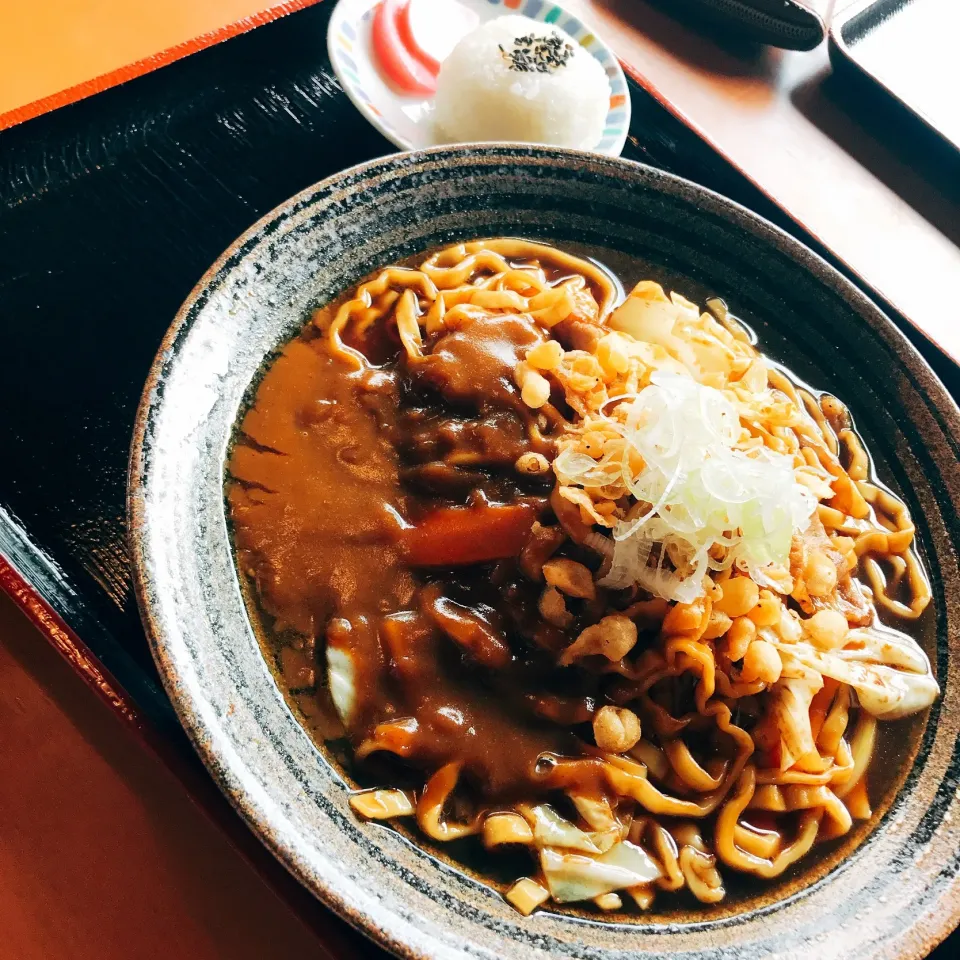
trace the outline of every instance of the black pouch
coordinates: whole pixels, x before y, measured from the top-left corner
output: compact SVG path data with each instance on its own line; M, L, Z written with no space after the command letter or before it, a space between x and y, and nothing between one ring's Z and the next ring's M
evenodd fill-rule
M673 2L657 4L664 10L686 8L700 13L704 19L730 32L757 42L793 50L811 50L822 42L826 34L825 24L816 11L800 0L671 0Z

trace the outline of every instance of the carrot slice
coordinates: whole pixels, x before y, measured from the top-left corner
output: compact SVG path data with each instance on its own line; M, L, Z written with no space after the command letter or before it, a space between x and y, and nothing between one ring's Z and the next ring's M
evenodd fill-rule
M400 90L407 93L430 95L436 92L436 76L406 46L401 35L399 19L403 7L408 0L382 0L375 12L372 27L372 44L375 55L386 78Z
M400 534L399 542L406 560L410 565L436 567L468 565L517 556L526 542L539 511L538 505L530 503L491 504L475 507L449 507L436 509L415 526L404 529Z

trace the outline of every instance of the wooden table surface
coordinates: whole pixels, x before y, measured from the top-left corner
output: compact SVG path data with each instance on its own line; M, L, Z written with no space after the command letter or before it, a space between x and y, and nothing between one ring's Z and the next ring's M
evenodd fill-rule
M258 846L252 850L254 864L231 843L222 825L243 829L228 807L206 811L189 798L183 784L101 701L4 594L0 594L0 956L6 960L217 960L268 960L276 957L330 960L382 954L304 894ZM280 898L293 887L292 903ZM255 867L266 864L266 880Z

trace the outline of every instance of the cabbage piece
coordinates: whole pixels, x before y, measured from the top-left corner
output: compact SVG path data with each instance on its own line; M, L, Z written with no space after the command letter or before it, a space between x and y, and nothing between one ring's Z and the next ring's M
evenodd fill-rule
M848 633L843 649L836 653L845 660L880 663L916 674L931 674L931 669L928 659L919 645L913 638L897 630L876 626L852 629Z
M602 864L596 859L576 854L564 853L545 847L541 852L541 867L551 895L556 902L563 903L590 899L604 894L635 885L640 882L632 871L617 866Z
M771 713L775 720L781 739L780 769L789 769L799 758L817 750L812 731L810 716L810 708L813 697L823 686L822 676L816 671L791 663L789 657L784 657L784 672L799 672L800 676L786 676L776 683L771 691Z
M348 727L356 702L355 667L350 652L344 649L327 644L326 655L328 671L328 685L334 706L343 724Z
M651 882L661 876L661 869L649 854L642 848L628 841L623 841L599 858L601 862L629 870L638 876L643 876L645 882Z
M780 648L786 670L791 657L811 670L850 686L855 690L861 707L879 719L898 719L929 707L939 695L939 687L933 676L928 660L916 641L904 634L886 628L869 627L850 631L844 649L825 653L807 642L784 642L775 631L761 630L761 635Z
M614 813L609 801L604 797L595 797L573 794L571 798L578 812L590 827L589 837L601 853L605 853L615 844L621 841L621 825Z
M618 827L618 823L608 800L604 797L595 797L579 794L573 794L572 799L578 812L592 829L596 831L605 831Z
M595 844L600 852L604 854L610 850L613 846L621 841L622 834L619 827L615 827L605 831L594 831L589 834L590 838Z
M549 805L543 804L525 810L532 823L535 842L540 846L547 846L584 851L595 854L601 851L586 833L560 815Z
M696 366L705 379L708 374L720 374L726 377L730 372L732 365L732 353L723 343L711 339L705 342L695 340L690 343L690 347Z
M564 853L548 847L541 850L541 866L553 899L559 903L571 902L590 899L608 893L653 881L661 875L660 869L650 856L634 844L625 841L615 845L606 853L599 857L593 858L577 854Z
M638 340L670 347L677 339L674 333L674 328L681 316L679 308L665 296L663 289L657 284L644 285L644 292L635 289L611 315L607 325L612 329L626 333Z
M612 329L621 332L642 343L655 345L684 367L686 371L705 381L719 377L721 382L730 376L735 358L733 351L710 330L696 304L672 291L668 298L659 284L642 280L609 319L608 324Z

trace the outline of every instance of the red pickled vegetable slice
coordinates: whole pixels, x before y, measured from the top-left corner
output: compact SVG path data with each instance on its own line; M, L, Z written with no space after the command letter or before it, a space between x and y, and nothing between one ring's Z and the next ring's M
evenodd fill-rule
M413 94L432 95L436 90L436 77L407 47L402 39L399 24L399 17L408 0L382 0L375 12L372 27L372 40L374 53L386 78L401 91Z
M398 31L402 41L409 53L429 70L432 75L436 76L440 68L440 61L427 51L419 41L414 30L411 14L414 0L403 0L397 19Z
M413 566L443 567L468 565L517 556L525 544L539 512L537 505L530 503L488 504L476 507L453 507L439 508L429 513L420 523L401 531L399 541L406 561Z

